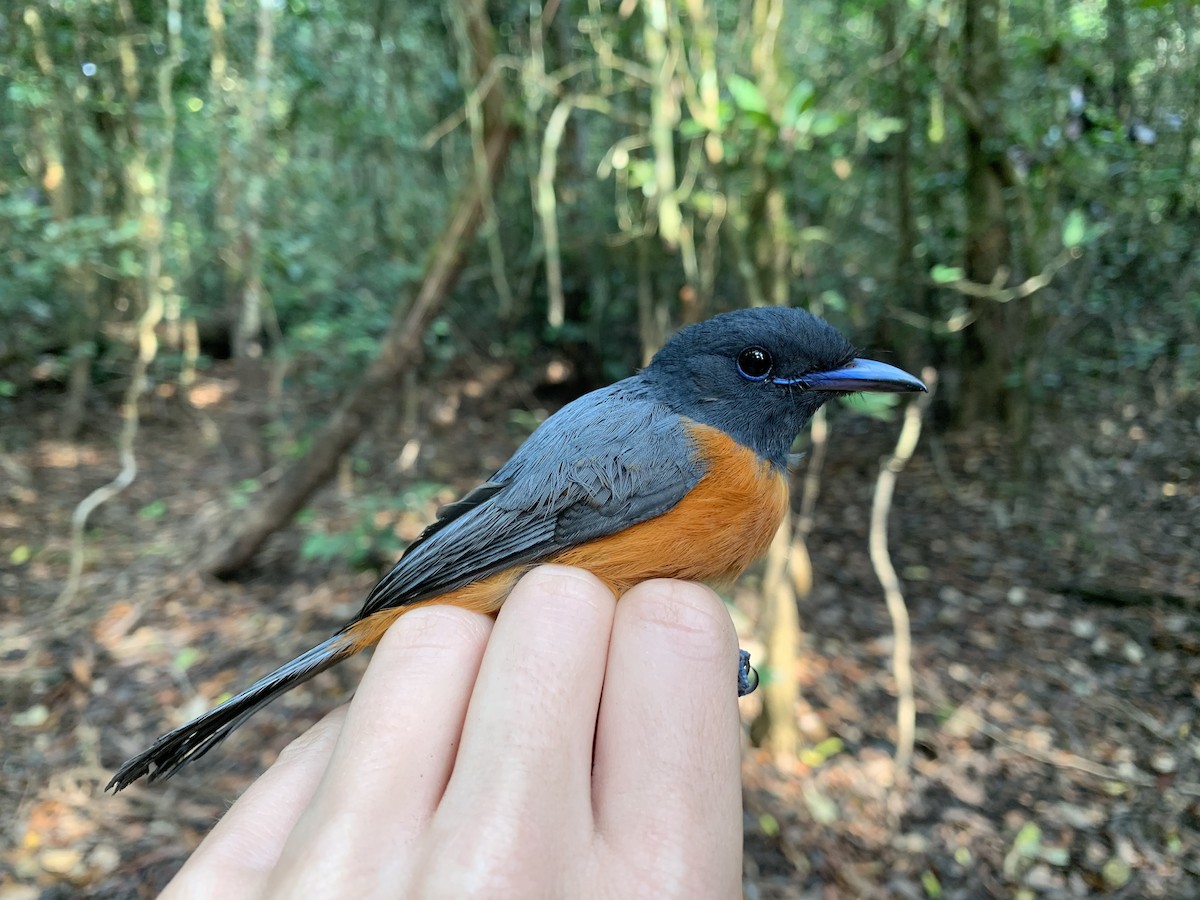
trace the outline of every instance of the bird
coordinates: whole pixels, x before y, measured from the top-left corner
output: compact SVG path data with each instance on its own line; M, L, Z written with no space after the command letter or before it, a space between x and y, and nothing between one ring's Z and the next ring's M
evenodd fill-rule
M835 327L799 307L738 308L676 331L639 373L582 396L546 419L490 478L444 508L369 593L359 613L332 636L209 711L167 733L117 769L106 789L121 790L140 778L165 779L208 752L268 702L338 662L374 645L405 612L429 604L447 604L494 615L520 577L538 563L555 563L589 570L617 595L653 577L729 583L765 551L789 507L788 455L795 439L822 405L839 393L925 391L922 381L894 366L862 357ZM740 651L739 695L750 691L748 653Z

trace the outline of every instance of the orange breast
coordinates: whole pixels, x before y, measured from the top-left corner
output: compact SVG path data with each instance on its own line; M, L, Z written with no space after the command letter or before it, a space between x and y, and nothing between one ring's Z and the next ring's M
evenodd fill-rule
M766 550L788 507L788 483L785 475L716 428L693 423L687 426L701 456L708 464L707 474L672 510L619 532L554 554L544 561L579 567L592 572L619 596L639 582L658 577L703 581L730 582ZM382 610L347 628L346 637L358 650L374 644L396 618L412 609L433 603L450 604L489 614L497 611L516 582L532 565L501 572L444 595L397 608Z
M622 531L558 553L549 561L586 568L606 583L619 595L641 581L659 577L693 580L730 581L766 550L788 507L788 483L785 475L719 430L695 423L688 427L702 457L709 464L708 472L680 503L666 513Z

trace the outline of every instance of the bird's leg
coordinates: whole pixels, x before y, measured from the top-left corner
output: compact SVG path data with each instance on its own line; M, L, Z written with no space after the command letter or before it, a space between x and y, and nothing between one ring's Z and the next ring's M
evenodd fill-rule
M743 697L753 692L759 684L759 677L757 672L750 664L750 652L739 649L738 696Z

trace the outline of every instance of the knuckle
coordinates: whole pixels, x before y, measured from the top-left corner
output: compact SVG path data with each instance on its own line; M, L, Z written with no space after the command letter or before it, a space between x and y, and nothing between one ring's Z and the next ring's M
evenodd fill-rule
M276 759L275 766L288 766L306 761L311 755L326 756L331 752L344 723L346 712L346 706L342 706L325 716L308 730L285 746Z
M530 874L540 872L545 861L534 858L528 851L531 845L519 838L527 830L517 822L508 822L504 828L478 828L469 830L469 834L445 835L417 869L413 895L424 898L452 898L459 900L522 900L539 896L558 896L558 892L546 892L547 884L536 885Z
M601 632L607 638L616 604L613 594L594 576L584 570L555 565L536 568L520 581L500 612L501 626L509 636L519 632L533 662L564 661L586 645L594 645Z
M656 580L643 583L630 591L622 602L630 605L638 624L656 631L666 648L690 658L706 659L721 656L729 657L735 652L736 638L731 620L718 596L709 588L693 583L670 580Z
M703 859L688 842L680 832L658 833L643 831L640 840L633 846L623 841L619 847L606 846L602 858L604 869L615 876L598 895L606 898L632 900L728 900L740 896L740 860L716 854Z
M567 566L550 564L537 567L522 579L524 589L530 593L547 598L547 602L557 605L565 600L573 605L582 604L590 608L599 610L612 605L615 601L611 592L596 576L583 569Z
M490 619L484 615L444 604L431 604L416 608L400 617L381 639L377 653L390 655L396 653L410 657L415 654L438 656L451 652L461 652L462 648L485 642L490 629Z

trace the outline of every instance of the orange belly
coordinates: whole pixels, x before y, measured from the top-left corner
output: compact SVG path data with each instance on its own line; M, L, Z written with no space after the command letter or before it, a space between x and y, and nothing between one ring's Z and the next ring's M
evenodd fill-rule
M786 476L717 429L693 424L689 430L697 443L699 455L708 462L708 472L675 507L661 515L611 535L557 553L549 561L590 570L619 595L637 583L652 578L679 578L689 580L731 581L766 550L788 507L788 484Z
M787 510L789 490L786 476L716 428L692 423L688 428L697 445L697 454L709 464L706 474L672 510L621 531L554 554L543 562L579 567L592 572L618 596L642 581L658 578L729 582L765 551ZM498 573L441 596L378 612L352 625L346 631L347 641L360 650L377 642L399 615L428 604L449 604L479 612L496 613L519 578L533 566L529 564Z

